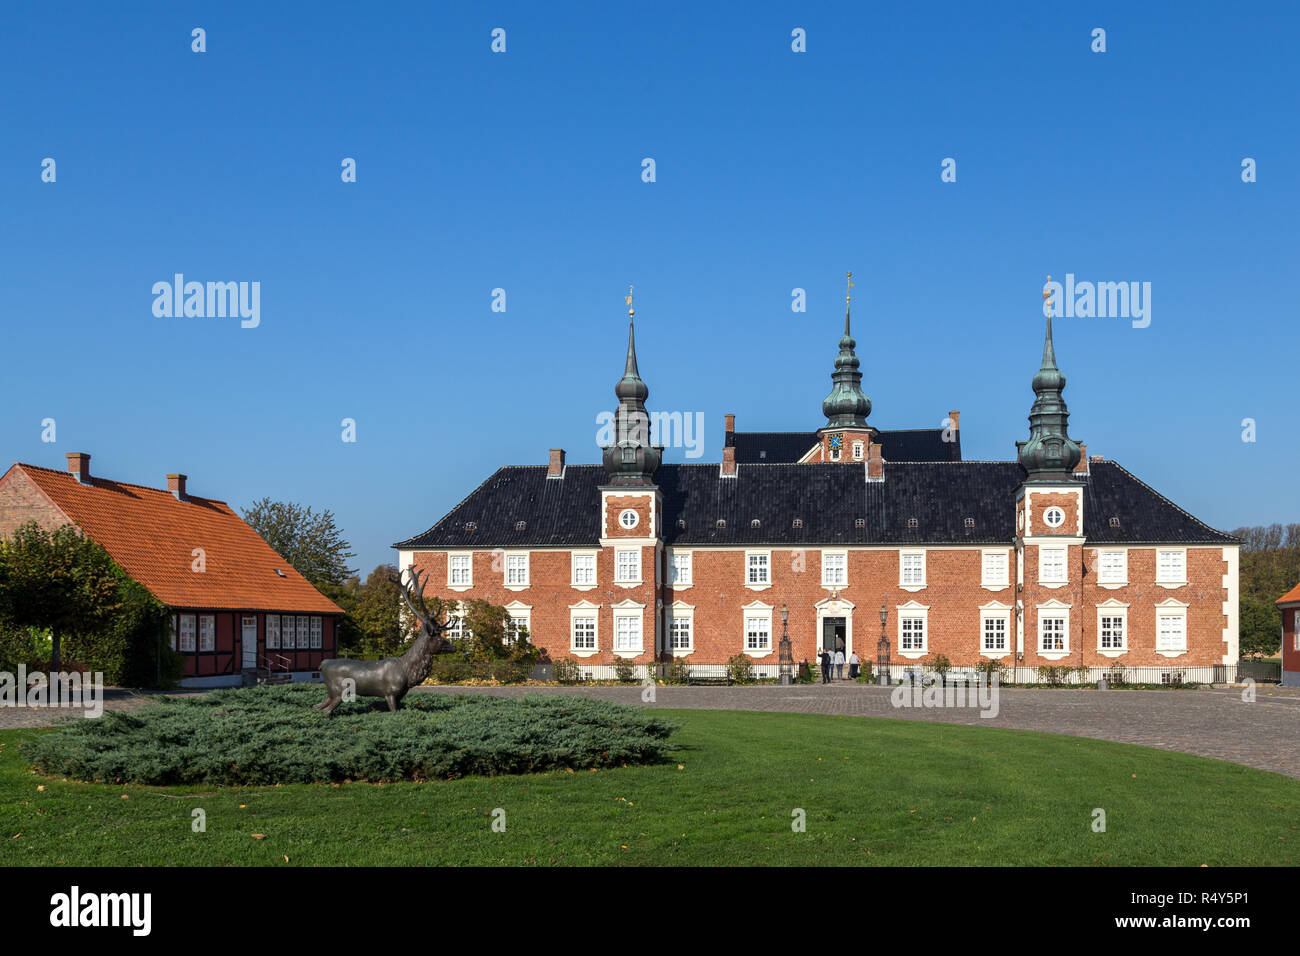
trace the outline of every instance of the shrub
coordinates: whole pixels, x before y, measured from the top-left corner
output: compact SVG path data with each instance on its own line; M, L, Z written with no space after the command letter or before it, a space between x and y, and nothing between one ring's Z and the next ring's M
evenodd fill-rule
M561 658L554 661L552 665L552 677L559 683L568 685L579 684L582 679L582 673L578 662L570 658Z
M928 669L938 676L940 683L944 681L952 666L951 661L944 654L934 654L927 663Z
M632 683L635 679L635 667L629 660L619 658L614 665L615 679L622 683Z
M663 679L666 684L675 685L684 685L690 682L690 666L685 658L675 658L663 669Z
M795 679L797 684L811 684L816 682L817 677L808 661L804 660L799 663L797 674Z
M78 720L37 737L24 747L36 767L46 773L83 780L164 785L266 785L285 783L450 779L472 774L487 775L606 767L663 760L674 725L637 708L572 696L528 696L520 699L427 693L410 693L395 714L372 697L341 704L330 718L310 708L325 697L323 686L301 684L219 691L199 697L161 698L134 712L108 711L100 720Z
M1041 682L1053 687L1063 686L1068 680L1073 668L1066 665L1045 665L1038 668L1039 677Z
M857 683L875 683L873 672L872 663L865 661L860 661L859 669L859 673L856 679Z
M746 654L741 653L732 656L727 662L727 679L731 682L741 684L750 684L755 682L754 668L752 659Z
M1000 683L1005 683L1007 675L1007 667L999 660L987 659L979 661L975 666L975 671L983 680L987 684L991 684L995 675Z

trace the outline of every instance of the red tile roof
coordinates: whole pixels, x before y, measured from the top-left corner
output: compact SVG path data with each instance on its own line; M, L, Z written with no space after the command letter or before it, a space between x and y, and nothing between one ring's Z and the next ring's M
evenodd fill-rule
M1278 599L1275 603L1280 604L1296 602L1300 602L1300 584L1297 584L1294 588L1282 597Z
M190 496L181 502L170 491L117 482L92 476L92 486L84 486L70 473L19 463L14 465L35 483L43 493L87 535L101 545L123 569L162 602L172 607L308 612L337 614L343 611L321 593L274 550L224 502ZM192 570L194 548L203 548L206 568L202 573Z

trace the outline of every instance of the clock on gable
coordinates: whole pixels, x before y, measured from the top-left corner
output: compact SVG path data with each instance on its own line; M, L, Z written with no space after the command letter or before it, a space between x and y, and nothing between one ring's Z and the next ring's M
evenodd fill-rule
M842 436L838 435L832 435L829 440L830 448L838 450L842 444Z

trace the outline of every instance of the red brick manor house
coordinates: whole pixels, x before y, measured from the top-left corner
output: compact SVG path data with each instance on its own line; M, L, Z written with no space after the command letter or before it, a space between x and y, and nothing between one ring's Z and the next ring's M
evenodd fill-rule
M729 414L721 463L667 465L649 439L646 385L638 373L631 308L625 372L617 384L616 436L599 465L567 464L563 450L551 450L549 465L502 467L427 531L397 544L400 566L427 570L439 596L450 599L482 598L504 606L551 658L572 657L595 677L610 676L616 659L640 665L677 658L716 668L740 652L751 656L760 675L775 675L785 607L794 661L813 660L824 645L875 662L883 611L896 680L904 669L942 653L960 670L986 660L1002 661L1018 680L1033 680L1042 665L1070 665L1150 681L1223 679L1238 657L1238 542L1180 509L1118 464L1093 457L1068 435L1064 374L1057 368L1049 316L1041 366L1034 376L1029 436L1010 461L962 461L957 411L940 430L882 430L872 425L847 309L822 427L806 433L737 432Z

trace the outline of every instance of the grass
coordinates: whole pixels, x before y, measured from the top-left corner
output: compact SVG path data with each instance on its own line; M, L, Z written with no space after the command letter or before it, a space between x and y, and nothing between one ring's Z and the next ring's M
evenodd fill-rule
M533 864L1172 865L1281 865L1300 861L1300 780L1189 755L1087 739L1018 731L869 718L655 708L679 726L671 763L604 770L470 778L442 782L214 788L125 786L64 782L28 768L23 744L48 731L0 732L0 864L114 865ZM1092 832L1094 807L1106 810L1106 833ZM792 832L792 811L806 811L807 832ZM206 812L206 833L192 832L193 810ZM505 832L491 828L497 807L505 811Z

